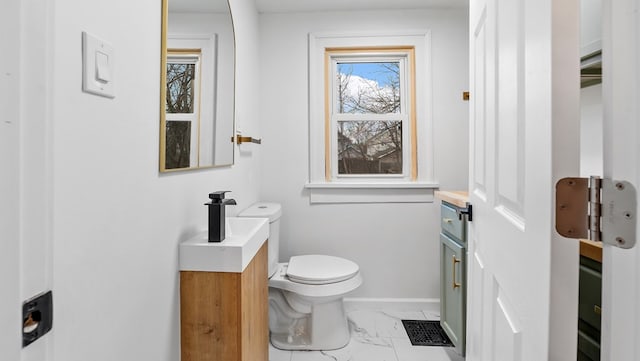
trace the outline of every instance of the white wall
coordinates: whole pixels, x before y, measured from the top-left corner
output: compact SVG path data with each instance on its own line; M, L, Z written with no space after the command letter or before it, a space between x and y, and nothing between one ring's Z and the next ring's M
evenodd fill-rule
M581 115L580 126L580 176L587 177L594 175L603 176L603 118L602 95L602 84L599 84L581 89L580 96Z
M468 90L468 42L466 9L441 10L371 11L319 13L260 14L260 56L261 116L264 157L262 164L261 195L263 200L281 202L283 206L280 259L285 260L294 254L319 253L341 256L354 260L359 264L365 280L363 285L352 297L439 298L439 202L427 204L365 204L311 205L303 186L308 180L308 32L410 30L431 29L432 39L433 106L435 153L435 175L442 189L467 189L468 158L466 140L468 136L468 103L461 100L462 92Z
M215 190L231 190L240 208L258 200L258 176L259 148L251 154L236 153L236 166L217 169L163 174L158 173L160 65L160 0L128 1L56 0L54 13L53 100L53 279L55 314L53 359L69 361L82 360L179 360L178 242L206 226L206 203L208 193ZM258 129L257 92L257 13L251 0L231 0L235 24L242 29L237 32L237 122L250 129ZM116 54L116 98L108 99L81 92L81 31L87 31L113 44ZM232 215L238 211L232 206L228 211Z

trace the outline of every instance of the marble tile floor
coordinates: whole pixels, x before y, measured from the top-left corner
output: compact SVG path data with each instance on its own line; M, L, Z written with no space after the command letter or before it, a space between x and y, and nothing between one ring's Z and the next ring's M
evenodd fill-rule
M439 313L427 311L403 311L355 309L347 311L351 332L351 342L342 349L330 351L287 351L276 349L270 344L269 361L462 361L465 359L460 356L450 347L412 346L402 324L401 319L428 320L439 320Z

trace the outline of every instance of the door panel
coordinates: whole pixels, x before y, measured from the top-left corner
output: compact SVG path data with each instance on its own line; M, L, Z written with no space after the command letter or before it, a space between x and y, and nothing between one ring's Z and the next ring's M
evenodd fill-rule
M472 186L476 193L481 194L485 194L486 182L486 147L487 143L485 95L484 90L473 95L477 100L473 102L475 106L472 110L475 121L473 124L476 130L472 132L470 141L474 145L470 147L478 156L474 158L471 167L474 169L472 173L474 177ZM485 84L486 72L486 55L484 51L486 47L486 12L483 10L472 38L473 46L478 51L471 55L475 57L473 64L475 68L473 72L476 84Z
M509 303L506 296L494 278L494 290L496 290L496 294L494 298L494 304L493 337L495 354L493 356L493 360L510 360L517 361L522 360L522 349L520 328L516 323L516 316L512 306Z
M463 349L465 334L464 319L466 318L464 306L466 293L465 290L466 285L464 272L465 256L465 249L459 244L444 234L440 234L441 246L441 268L442 280L441 289L442 297L445 301L441 306L441 313L442 325L450 339L458 349Z
M496 119L496 159L495 164L497 172L496 176L498 201L505 210L505 214L522 216L523 189L524 177L523 169L524 141L524 121L523 96L524 92L523 55L524 22L521 16L522 0L498 0L495 4L497 15L497 70L497 97L498 111Z
M574 162L577 168L579 146L554 151L555 123L578 125L578 102L564 101L564 95L554 78L556 72L575 79L575 99L578 93L578 66L577 1L562 1L568 11L574 5L576 12L556 12L557 0L528 1L522 0L470 0L470 89L471 93L470 116L470 201L474 207L473 221L469 223L468 240L470 265L468 279L468 361L508 360L537 361L549 359L551 312L551 242L554 237L552 208L553 181L564 163ZM575 41L575 48L557 45L554 37L561 35L563 39ZM577 27L575 33L553 26L558 20ZM578 132L562 134L569 145L577 145ZM563 63L555 62L557 58L575 57L575 61ZM577 319L572 321L570 309L565 317L575 325ZM572 355L560 359L575 359L575 349Z

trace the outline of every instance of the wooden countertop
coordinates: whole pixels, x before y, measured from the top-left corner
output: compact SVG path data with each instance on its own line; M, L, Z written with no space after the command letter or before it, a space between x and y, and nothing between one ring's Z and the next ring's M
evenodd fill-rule
M435 197L440 200L445 201L458 207L465 208L468 201L468 191L435 191Z
M591 259L598 262L602 263L602 242L595 242L590 240L584 239L580 239L580 255Z

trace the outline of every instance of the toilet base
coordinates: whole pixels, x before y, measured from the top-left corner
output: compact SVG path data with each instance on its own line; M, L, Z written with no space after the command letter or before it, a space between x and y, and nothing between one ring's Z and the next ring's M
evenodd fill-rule
M329 302L314 304L310 313L302 314L291 309L283 310L291 306L281 303L285 298L276 303L274 299L270 300L270 318L277 317L279 321L277 326L270 322L270 341L274 347L284 350L333 350L345 347L350 342L350 333L342 298L337 299Z

